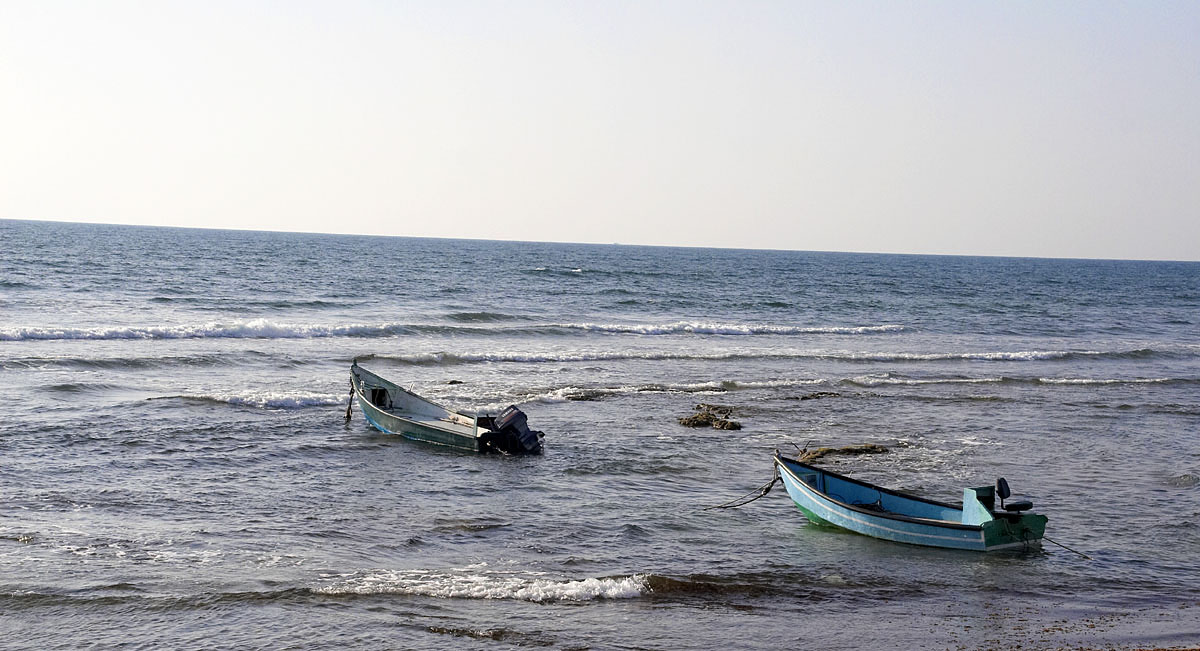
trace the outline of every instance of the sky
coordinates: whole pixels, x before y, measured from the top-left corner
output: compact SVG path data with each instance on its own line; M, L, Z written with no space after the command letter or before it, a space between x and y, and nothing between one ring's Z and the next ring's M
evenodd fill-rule
M584 1L127 1L0 0L0 218L432 237L937 254L1200 260L1200 2L921 2L588 0Z

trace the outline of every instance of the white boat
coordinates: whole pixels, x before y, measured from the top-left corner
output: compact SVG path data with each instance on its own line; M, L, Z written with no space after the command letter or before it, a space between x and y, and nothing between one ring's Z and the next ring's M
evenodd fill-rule
M451 411L427 400L359 366L356 359L351 366L351 406L356 399L364 416L372 426L382 432L396 434L412 440L478 452L499 452L505 454L541 454L543 432L528 429L525 413L511 405L495 416ZM348 405L347 418L351 415Z

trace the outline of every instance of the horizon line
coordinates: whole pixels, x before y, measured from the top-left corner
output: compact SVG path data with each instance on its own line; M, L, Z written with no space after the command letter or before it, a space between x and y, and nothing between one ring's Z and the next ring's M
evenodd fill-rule
M1155 262L1193 264L1200 263L1200 260L1188 260L1164 258L1116 258L1069 256L1048 256L1005 254L954 253L928 253L914 252L751 247L674 244L651 244L639 243L512 239L481 237L477 238L421 235L409 235L303 230L287 230L245 227L191 226L54 219L0 217L0 221L9 221L127 227L259 233L319 235L354 237L397 238L481 242L496 242L598 246L619 246L653 248L695 249L832 254L861 255L880 255L926 257L982 258L1041 260L1063 260L1109 262Z

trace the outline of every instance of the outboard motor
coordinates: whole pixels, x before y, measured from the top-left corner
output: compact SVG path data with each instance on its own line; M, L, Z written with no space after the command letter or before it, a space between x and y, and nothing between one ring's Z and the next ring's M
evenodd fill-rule
M526 415L515 406L509 406L494 419L493 432L488 441L489 445L507 454L540 454L543 450L542 440L544 436L543 432L529 429Z

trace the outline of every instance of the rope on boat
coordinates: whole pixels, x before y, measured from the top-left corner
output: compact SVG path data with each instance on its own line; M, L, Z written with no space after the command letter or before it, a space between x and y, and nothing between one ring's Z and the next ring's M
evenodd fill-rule
M1051 539L1043 535L1042 539L1052 543L1069 551L1079 555L1088 560L1094 560L1090 556L1066 546Z
M737 508L750 503L767 495L775 484L781 479L776 468L771 481L759 488L743 496L730 501L723 504L707 507L701 510L723 509Z
M350 382L350 392L347 406L345 416L346 422L351 420L354 395L354 388L353 379Z

